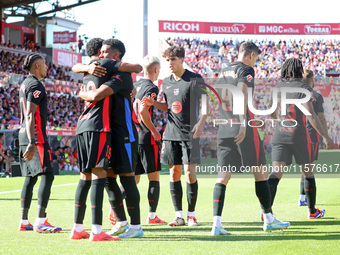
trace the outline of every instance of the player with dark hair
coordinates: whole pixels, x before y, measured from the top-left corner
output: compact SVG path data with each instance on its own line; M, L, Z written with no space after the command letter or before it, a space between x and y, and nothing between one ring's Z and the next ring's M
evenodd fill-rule
M239 50L238 61L233 62L221 71L219 82L220 86L226 85L230 86L234 86L242 90L244 97L244 102L236 102L244 104L244 115L233 115L233 108L236 101L232 102L230 92L228 88L224 88L219 89L222 99L222 104L220 107L220 115L221 119L234 121L236 123L231 124L219 125L217 147L217 151L218 165L223 169L227 169L231 166L239 170L242 166L251 168L255 179L255 191L261 206L264 218L264 230L270 230L288 228L289 222L282 222L274 218L271 212L270 197L270 192L268 184L268 173L263 167L266 162L264 148L257 129L254 125L247 125L251 119L254 119L253 113L249 109L247 105L248 93L248 88L254 88L254 71L253 67L261 51L257 45L249 41L241 44ZM213 197L213 222L212 235L224 235L229 233L222 227L221 216L224 204L226 187L231 177L231 171L220 171L214 188Z
M75 197L75 220L74 227L71 232L70 239L77 239L90 238L91 241L108 241L119 240L119 238L113 238L102 231L102 213L103 191L106 181L106 172L109 166L109 161L111 157L111 131L110 119L113 101L111 97L107 96L95 102L87 100L85 109L79 119L77 127L77 143L79 154L79 161L81 174L81 178L78 185ZM104 76L99 77L92 75L86 75L84 78L84 86L81 91L90 91L100 87L103 83L110 88L114 85L107 83L116 72L121 69L128 71L131 66L122 66L120 62L109 59L105 59L99 60L100 47L103 40L96 38L90 40L87 46L87 53L96 55L90 55L92 62L97 60L96 65L105 69ZM86 200L90 187L92 187L91 192L92 214L92 230L90 235L84 230L83 223L86 207ZM79 64L73 69L87 70L86 65ZM136 65L131 71L136 71L140 70L140 66Z
M62 228L53 226L46 220L46 209L51 192L51 188L54 178L53 170L51 164L51 152L46 133L47 115L47 96L45 88L39 80L46 77L47 67L44 59L41 55L35 54L30 54L26 56L23 64L23 68L29 71L29 74L20 87L19 95L21 114L21 127L19 133L19 154L22 176L25 176L25 180L21 194L21 218L19 231L24 231L33 230L36 232L42 232L49 233L60 232ZM38 192L38 212L34 227L28 222L28 212L31 204L34 186L37 181L39 175L41 179Z
M287 110L284 116L280 117L280 107L277 108L276 116L281 120L285 120L285 126L282 125L282 121L277 123L272 142L272 159L273 171L268 181L270 186L271 196L271 204L273 204L277 190L277 186L284 172L284 167L292 163L292 156L294 156L296 163L301 165L302 173L305 178L304 184L304 188L308 203L309 212L308 219L315 219L323 217L325 213L324 209L319 209L315 207L316 199L316 187L312 164L314 159L313 148L312 142L307 128L306 121L308 120L313 127L325 140L327 149L332 149L334 145L332 140L322 126L318 117L313 108L312 99L307 102L300 104L308 111L309 115L304 112L295 104L291 104ZM307 92L313 92L312 88L301 81L304 72L301 60L294 58L290 58L285 61L281 70L281 82L276 85L276 88L283 88L293 90L297 88L303 89ZM307 95L301 92L287 92L286 99L304 99ZM278 103L280 103L281 97Z
M165 221L157 217L156 212L159 199L160 189L159 176L161 168L160 159L159 141L161 140L161 136L153 124L153 107L145 107L140 104L144 97L150 97L154 99L157 97L159 90L157 86L153 82L157 80L160 72L160 61L157 57L149 56L145 56L143 64L144 72L144 77L137 81L134 85L137 91L134 101L134 119L138 133L138 153L135 174L136 172L136 183L138 184L140 180L140 175L146 172L149 180L148 196L149 206L149 214L147 220L147 224L156 224L165 223Z
M317 114L324 130L328 132L327 124L324 113L323 104L324 100L321 94L315 91L314 88L315 83L314 82L314 75L313 71L309 69L305 69L303 75L302 83L303 82L307 84L313 89L312 100L313 109ZM308 120L307 122L307 126L310 137L313 144L314 152L314 161L318 159L319 146L322 142L322 139L317 131L312 126ZM305 177L302 174L300 185L300 195L298 205L301 206L307 206L308 204L304 188Z
M199 88L200 84L204 83L203 78L199 75L188 70L183 67L185 52L184 47L172 46L165 50L163 56L169 63L172 74L164 80L162 85L165 99L166 102L159 102L150 97L145 97L142 102L146 107L153 106L168 113L168 120L166 128L163 135L163 140L161 160L162 164L168 164L170 171L170 191L176 215L176 217L167 225L172 226L178 226L185 225L182 208L182 200L183 194L181 181L182 167L182 163L184 166L184 171L186 179L187 187L188 215L187 213L188 226L197 226L198 224L195 215L195 210L198 192L198 186L195 168L200 161L199 138L202 133L204 124L207 116L203 115L199 120L197 109L199 105L199 101L204 91Z
M111 206L115 213L117 218L117 223L108 234L113 235L119 235L120 238L130 238L143 237L144 234L140 224L140 206L139 208L140 196L135 180L135 174L134 169L136 164L137 150L137 132L132 119L132 107L130 93L133 88L132 78L130 73L119 72L112 76L108 83L101 86L98 89L90 91L81 91L79 95L82 99L93 102L102 100L104 98L112 95L113 103L111 110L110 122L112 133L111 167L108 171L106 182L106 188ZM120 61L125 52L125 47L123 43L116 39L108 39L103 42L100 57L106 59L114 59ZM116 179L119 174L120 181L126 192L126 201L127 207L131 220L131 226L127 222L123 205L123 200L121 192Z

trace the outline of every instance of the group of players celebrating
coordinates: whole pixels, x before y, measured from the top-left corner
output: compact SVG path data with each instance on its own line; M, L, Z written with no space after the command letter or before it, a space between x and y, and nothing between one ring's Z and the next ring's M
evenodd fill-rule
M184 47L171 46L162 55L169 63L171 75L164 79L162 86L165 100L158 101L159 88L153 83L159 78L160 61L157 57L145 56L143 66L121 62L125 52L124 44L116 39L103 40L95 37L87 43L86 50L92 62L88 65L76 64L72 71L85 74L79 96L87 103L77 125L77 143L81 173L75 196L75 206L74 225L70 235L70 239L88 239L92 241L113 241L122 239L143 237L140 219L140 196L137 186L141 174L147 173L149 181L148 195L149 207L148 224L165 224L156 214L160 191L159 175L162 162L170 167L170 191L175 211L175 218L167 224L174 227L185 225L182 206L183 192L181 178L183 165L188 206L187 221L189 227L198 226L195 210L198 193L198 184L196 176L196 165L200 163L199 141L207 116L198 111L202 95L206 93L205 84L201 76L183 68L185 53ZM269 178L264 167L266 163L264 147L256 126L240 124L255 119L247 106L248 88L254 88L254 66L261 51L253 42L246 42L240 45L238 59L221 71L218 81L221 95L220 118L237 121L235 125L219 125L217 141L218 166L247 166L253 170L255 181L255 190L261 206L264 231L289 228L290 223L280 221L273 216L272 207L278 184L284 172L275 170ZM59 232L61 228L52 226L46 219L46 210L53 178L49 146L46 137L47 99L45 88L39 80L46 76L46 62L39 54L31 54L26 57L24 66L30 73L20 87L21 127L19 139L20 145L20 159L22 174L26 177L21 195L21 212L20 231ZM278 122L273 139L272 162L276 169L292 163L292 155L302 167L302 181L304 193L300 195L301 205L308 205L309 210L308 219L322 218L326 210L315 208L316 188L314 176L310 165L315 159L320 141L319 135L323 137L328 150L332 148L333 144L319 118L323 117L322 100L307 83L312 84L299 59L292 58L286 60L281 69L281 81L276 87L303 88L313 93L312 99L303 104L311 115L304 115L299 108L292 104L284 117L278 111L275 117L294 120L289 127ZM213 193L213 222L212 235L225 235L229 232L222 227L221 219L227 184L232 176L230 171L219 172ZM102 211L104 188L107 192L115 224L108 233L102 231ZM234 115L230 91L223 89L223 83L241 89L244 95L244 102L236 102L244 105L244 114ZM38 214L34 226L28 222L28 212L32 198L32 192L38 176L42 176L38 194ZM153 124L153 108L168 112L167 126L162 137ZM83 224L87 197L91 187L92 233L85 232ZM144 77L133 84L130 72L139 72L144 68ZM303 93L290 92L286 96L291 99L299 99L304 97ZM130 220L128 224L123 203L124 197ZM118 174L122 188L117 182ZM314 132L311 139L310 132Z

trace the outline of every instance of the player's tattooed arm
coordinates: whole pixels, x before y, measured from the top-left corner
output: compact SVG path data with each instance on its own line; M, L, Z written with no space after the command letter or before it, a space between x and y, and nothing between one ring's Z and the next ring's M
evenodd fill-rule
M150 131L152 135L153 136L155 141L157 141L161 139L161 135L160 134L155 127L151 120L150 114L149 111L150 106L142 105L140 109L139 110L140 115L142 120L145 125Z
M142 66L138 64L134 64L122 62L119 67L118 70L121 72L140 73L143 69Z
M248 90L247 92L248 86L243 82L239 82L237 86L242 89L242 91L244 95L244 113L243 115L239 115L240 121L240 123L244 123L244 122L246 118L247 106L247 101L248 95L247 97ZM246 126L244 125L240 125L239 132L237 135L236 137L235 135L234 141L237 145L241 143L244 139L246 135Z
M327 130L325 130L322 126L322 125L318 116L315 112L311 102L308 102L303 104L303 106L312 114L310 115L306 115L307 117L307 119L314 128L325 140L326 145L327 149L333 149L334 145L334 143L332 139L328 136Z
M36 104L29 101L27 101L27 110L25 114L26 124L26 130L29 143L23 155L24 158L28 161L32 160L35 153L35 114L37 110L37 106Z
M94 62L89 65L79 63L75 65L72 67L72 71L76 73L88 73L95 76L100 77L104 76L106 73L106 68L99 65L99 62Z
M141 105L144 106L144 105L148 107L154 106L156 108L160 110L165 111L167 112L168 110L168 106L167 102L159 102L150 97L144 97L142 101L141 100Z

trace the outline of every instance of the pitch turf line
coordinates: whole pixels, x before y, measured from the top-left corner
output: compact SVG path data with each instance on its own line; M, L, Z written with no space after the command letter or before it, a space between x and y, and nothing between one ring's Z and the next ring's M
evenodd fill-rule
M79 184L77 183L70 183L68 184L64 184L56 185L52 186L52 188L59 187L69 186ZM0 192L0 195L5 194L19 192L23 191L21 189L19 190L8 191ZM40 189L38 188L40 187L36 187L36 188L33 189L35 190Z

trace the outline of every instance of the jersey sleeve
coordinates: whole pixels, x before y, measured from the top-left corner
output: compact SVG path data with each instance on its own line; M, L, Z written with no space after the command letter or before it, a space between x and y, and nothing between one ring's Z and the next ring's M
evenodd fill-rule
M26 90L27 96L27 101L31 102L37 105L39 104L43 96L43 92L44 94L45 92L43 85L39 82L35 82L35 83L28 87L27 92Z
M253 68L249 67L250 68L246 68L240 71L238 79L239 82L243 82L249 87L254 87L254 81L255 73Z
M128 78L130 77L126 77L120 74L115 74L117 75L113 75L110 80L104 83L104 84L108 86L113 90L114 94L116 94L120 91L123 90L127 90L127 86L128 87L130 88L129 83L131 79L131 84L132 82L131 76L129 81Z
M323 98L319 93L318 96L316 99L316 107L315 111L316 113L323 112L324 112L324 110L323 106L324 100Z
M159 90L157 86L153 86L151 87L147 90L143 96L144 97L150 97L156 100L157 100L157 96L159 92Z
M192 89L197 99L201 99L202 94L206 94L207 87L205 86L205 82L202 76L198 75L197 76L193 82L192 80L192 85L193 85Z

